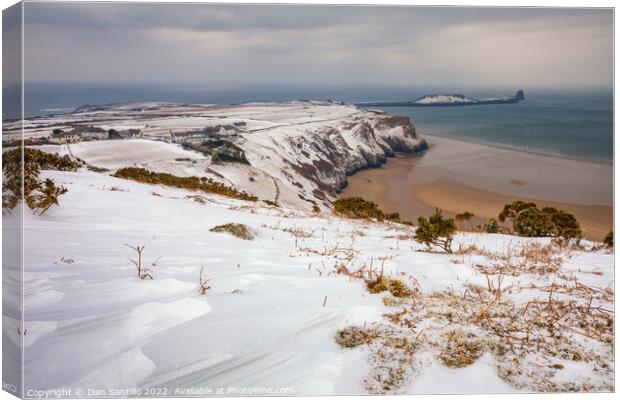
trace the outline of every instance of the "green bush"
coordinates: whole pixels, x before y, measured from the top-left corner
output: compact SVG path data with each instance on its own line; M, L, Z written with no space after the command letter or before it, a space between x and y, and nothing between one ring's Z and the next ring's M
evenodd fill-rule
M444 218L440 209L436 208L434 214L427 218L422 216L418 220L418 225L415 232L415 241L426 244L430 249L432 245L440 247L449 253L452 253L451 245L456 228L455 221L451 218Z
M400 217L398 213L385 213L380 209L376 203L364 199L360 197L350 197L348 198L341 198L332 203L336 212L349 218L360 219L375 219L381 221L386 220L400 222Z
M158 184L190 190L199 190L208 193L212 193L242 200L255 201L259 200L256 196L250 195L245 192L240 192L234 188L230 187L206 177L180 177L165 173L153 172L142 168L134 167L127 167L118 170L114 175L115 177L134 180L139 182L151 184Z
M525 202L520 200L516 200L509 204L505 205L502 211L498 216L498 220L503 223L507 220L513 221L517 214L522 211L531 207L536 207L536 204L531 202Z
M61 157L57 154L46 153L36 149L19 147L3 153L3 193L2 197L3 209L9 212L16 207L19 201L23 200L29 208L40 215L44 213L53 205L58 205L58 197L68 191L63 187L57 187L51 179L39 180L40 170L76 171L81 164L72 160L66 155Z
M511 220L515 233L521 236L528 237L553 237L563 240L580 239L582 232L580 225L574 215L564 210L558 210L553 207L545 207L541 209L537 208L536 204L517 200L509 204L505 205L503 210L499 215L498 219L502 222L507 220Z
M553 225L552 236L565 240L578 239L582 236L582 231L581 227L574 215L564 210L558 210L552 207L545 207L541 211L549 215Z
M484 224L482 228L486 233L498 233L499 229L498 221L494 218L489 218Z
M535 207L529 207L516 214L513 221L513 228L518 235L526 237L536 237L551 236L553 231L553 223L550 214L543 212Z
M348 198L342 198L335 201L333 203L335 211L349 218L372 219L382 220L385 218L385 214L380 209L377 204L371 201L368 201L360 197L350 197Z
M613 230L610 230L603 240L604 245L608 248L613 248L614 244Z

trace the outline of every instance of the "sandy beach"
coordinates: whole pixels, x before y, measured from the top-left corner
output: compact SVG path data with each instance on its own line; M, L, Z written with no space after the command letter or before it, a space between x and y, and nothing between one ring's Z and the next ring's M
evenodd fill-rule
M387 211L400 213L403 218L415 221L420 215L427 215L436 207L440 207L449 215L468 210L476 215L474 224L479 224L488 218L497 216L505 204L517 199L530 200L541 206L547 205L573 212L581 224L587 239L599 240L613 227L613 166L609 165L498 148L439 137L426 135L430 148L424 155L416 157L406 156L392 158L381 168L360 171L349 178L349 183L342 193L343 197L360 196L376 202Z

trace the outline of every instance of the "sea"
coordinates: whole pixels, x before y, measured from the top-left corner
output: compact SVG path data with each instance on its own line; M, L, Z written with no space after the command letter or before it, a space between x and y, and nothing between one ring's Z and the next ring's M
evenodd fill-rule
M230 104L258 101L323 100L342 101L352 103L413 100L426 94L461 94L475 98L487 98L514 95L518 89L524 89L526 100L520 103L510 104L449 107L381 107L385 112L410 117L420 135L433 135L526 151L606 163L613 163L613 92L611 88L571 89L514 87L510 88L434 87L428 86L404 87L363 87L267 85L227 85L203 87L196 85L173 85L32 83L25 86L25 116L34 116L67 113L84 104L100 104L135 101L164 101L168 102ZM19 117L19 110L11 100L11 88L3 90L4 106L2 119Z

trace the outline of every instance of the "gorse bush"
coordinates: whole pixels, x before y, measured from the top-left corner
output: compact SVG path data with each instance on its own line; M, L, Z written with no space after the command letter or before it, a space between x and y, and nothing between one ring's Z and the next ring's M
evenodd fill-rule
M551 236L553 229L553 223L550 214L542 212L542 211L535 207L529 207L516 214L513 220L513 227L516 233L525 237L534 237Z
M503 209L498 216L498 220L503 223L508 220L512 223L517 214L524 210L532 207L536 208L536 204L531 202L525 202L520 200L516 200L509 204L505 205Z
M614 244L613 230L610 230L603 240L604 245L608 248L613 248Z
M237 190L221 183L205 177L180 177L166 173L153 172L142 168L134 167L126 167L118 170L114 175L115 177L132 180L144 183L154 184L158 184L190 190L199 190L207 193L211 193L244 200L253 201L257 201L258 197Z
M564 210L558 210L552 207L544 207L542 212L550 216L553 225L552 234L553 236L564 240L579 239L582 235L582 230L577 220L574 215Z
M534 203L517 200L509 204L505 205L498 218L502 223L510 219L515 233L521 236L528 237L554 237L561 240L580 239L582 232L580 225L574 215L564 210L558 210L553 207L546 207L539 209Z
M362 219L376 219L380 221L386 220L395 221L400 221L400 217L398 213L385 213L380 209L376 203L364 199L360 197L350 197L336 200L333 204L336 212L349 218Z
M489 233L498 233L499 229L498 221L494 218L489 218L484 224L482 228L484 232Z
M52 179L39 180L39 175L41 170L75 171L82 165L66 156L60 156L56 154L46 153L36 149L18 147L4 153L2 167L4 180L2 201L4 210L8 212L16 207L22 199L28 207L40 215L44 213L53 205L58 205L58 197L67 192L66 188L56 186Z
M418 225L415 232L415 241L426 244L430 249L432 245L440 247L448 253L452 253L451 247L453 236L456 231L456 226L454 220L451 218L444 218L440 209L437 208L434 213L429 217L420 217L418 220Z

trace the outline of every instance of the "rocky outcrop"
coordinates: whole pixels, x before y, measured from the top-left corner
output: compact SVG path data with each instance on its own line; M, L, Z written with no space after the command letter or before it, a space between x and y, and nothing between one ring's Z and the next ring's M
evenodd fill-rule
M391 107L395 106L404 107L426 107L449 106L485 105L498 104L513 104L525 100L524 91L519 89L514 96L508 96L496 98L480 99L471 98L461 94L435 94L425 95L413 101L383 102L378 102L360 103L359 106L370 107Z
M315 205L322 207L331 207L331 202L337 198L337 194L347 183L347 177L361 169L379 167L397 153L415 154L425 151L428 147L425 140L418 136L409 118L392 116L384 113L369 112L360 108L354 118L344 118L319 127L312 127L301 134L292 134L273 141L270 161L274 164L283 164L282 171L293 170L293 174L282 174L276 178L285 183L279 187L289 187L297 193L297 204L299 199L309 207ZM253 145L252 136L248 135L246 144L241 145L252 164L266 153L264 148L257 150ZM258 168L269 170L259 163L255 163ZM278 175L275 169L271 174ZM282 161L273 161L279 157Z

